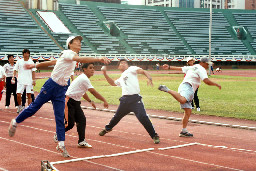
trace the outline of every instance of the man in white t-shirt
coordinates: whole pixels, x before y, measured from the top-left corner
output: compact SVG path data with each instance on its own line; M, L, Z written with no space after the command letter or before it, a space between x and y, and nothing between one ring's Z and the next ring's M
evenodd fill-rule
M82 148L89 147L93 147L88 143L86 142L85 137L86 122L86 118L82 109L80 105L81 105L81 99L82 97L90 103L96 109L95 103L92 101L86 93L88 91L92 94L98 99L104 102L104 107L108 109L108 104L104 97L99 94L94 88L91 83L89 79L91 77L94 75L94 64L92 63L87 63L82 66L83 74L79 75L76 79L73 80L66 93L66 97L68 112L68 116L66 116L68 125L66 126L65 131L66 132L73 128L76 122L77 131L79 136L78 143L78 147ZM57 142L57 136L55 133L54 137L54 141ZM66 115L66 111L65 114Z
M66 40L66 45L68 49L63 51L60 56L57 60L48 61L37 64L26 65L25 68L30 69L39 67L39 68L48 66L55 65L50 77L45 83L41 89L39 94L33 103L32 103L25 109L14 119L13 118L11 122L9 128L9 135L10 137L14 136L18 124L22 122L29 117L33 116L42 106L42 105L50 100L52 101L54 111L56 126L56 130L59 143L56 148L61 153L63 157L68 157L70 156L66 149L64 144L65 138L64 110L65 108L65 94L67 90L68 86L68 81L71 75L75 68L76 62L87 63L97 62L101 62L107 64L111 61L104 57L103 58L79 57L78 54L81 49L81 42L83 38L80 36L71 36Z
M141 124L142 124L153 140L156 145L160 142L158 134L156 133L154 128L145 110L144 105L142 101L142 97L140 95L140 90L139 83L137 75L141 74L145 75L148 79L148 85L149 85L153 86L152 79L152 78L148 72L136 66L131 66L129 67L127 60L123 59L121 59L119 63L118 68L122 73L120 78L115 81L108 76L106 72L106 66L102 67L102 70L105 77L108 82L111 86L118 86L122 88L122 97L118 100L120 100L120 104L114 116L109 123L98 135L103 136L107 133L111 131L113 127L117 125L120 120L126 115L131 112L134 112L136 117L137 117Z
M17 91L16 89L18 105L17 113L20 113L23 109L22 105L21 104L21 96L23 93L25 89L28 99L28 105L32 102L31 95L31 90L33 89L33 85L35 85L35 68L30 69L26 69L23 67L27 64L34 64L34 62L30 59L30 52L28 49L24 49L22 53L23 53L23 58L17 61L15 66L14 69L12 81L15 81L16 74L18 71L17 86Z
M184 116L182 122L183 127L182 130L179 135L181 137L193 137L193 134L189 133L187 129L187 126L189 118L191 114L192 108L191 101L193 100L195 91L199 86L201 82L202 79L205 84L212 86L217 86L220 90L222 86L210 80L208 77L206 69L208 68L211 63L207 57L202 57L200 63L192 66L178 67L176 67L170 66L166 64L162 67L165 69L174 69L183 71L186 75L184 78L183 82L181 83L179 87L178 92L171 90L164 85L160 85L158 89L162 91L166 92L170 94L179 102L182 109L184 109Z

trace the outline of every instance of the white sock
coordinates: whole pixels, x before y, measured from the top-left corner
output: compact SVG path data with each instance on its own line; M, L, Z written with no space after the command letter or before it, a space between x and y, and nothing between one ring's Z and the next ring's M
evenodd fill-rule
M64 141L60 141L58 142L59 146L65 146L64 143Z
M186 128L183 128L182 131L183 133L188 132Z

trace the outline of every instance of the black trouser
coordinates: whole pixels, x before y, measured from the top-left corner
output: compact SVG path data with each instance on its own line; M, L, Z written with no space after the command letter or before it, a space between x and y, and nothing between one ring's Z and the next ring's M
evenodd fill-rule
M17 86L17 80L15 76L15 84L11 84L12 77L6 77L6 101L5 106L9 106L10 105L10 101L11 95L12 93L14 97L15 106L18 106L17 96L16 92Z
M22 95L22 106L25 106L26 102L26 97L27 97L26 93L26 89L25 89ZM35 99L34 94L31 93L32 102L34 102Z
M137 94L135 95L127 95L123 96L118 100L120 100L120 104L117 110L117 111L111 120L109 124L105 126L106 131L107 130L111 130L114 126L116 126L121 119L126 115L131 112L134 112L137 118L144 127L151 137L152 139L156 134L155 130L145 110L144 105L141 99L143 98L139 95Z
M74 99L70 98L69 99L67 103L68 109L68 125L65 129L65 133L66 132L74 127L74 125L76 122L77 130L79 137L78 143L79 143L85 140L85 134L86 122L86 118L83 111L81 107L81 102L79 101L75 101Z
M199 99L197 94L198 92L198 87L194 94L194 100L192 100L192 107L194 107L194 101L197 109L198 108L200 107L199 103Z

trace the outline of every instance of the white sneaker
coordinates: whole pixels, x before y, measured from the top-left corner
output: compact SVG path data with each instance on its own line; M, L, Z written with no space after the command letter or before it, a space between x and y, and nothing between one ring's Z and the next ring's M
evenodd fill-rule
M197 111L200 111L200 107L199 108L198 106Z
M66 146L61 146L57 145L56 150L60 152L61 152L62 156L65 157L70 157L70 156L65 147Z
M9 130L8 128L9 132L9 136L12 137L13 137L16 131L17 125L16 120L14 119L12 119L10 125L9 126Z
M84 140L85 141L83 141L77 144L79 145L76 145L80 148L89 148L93 147L89 144Z
M53 139L56 144L58 142L57 135L58 134L54 134L54 135Z
M5 106L6 109L9 109L9 106Z

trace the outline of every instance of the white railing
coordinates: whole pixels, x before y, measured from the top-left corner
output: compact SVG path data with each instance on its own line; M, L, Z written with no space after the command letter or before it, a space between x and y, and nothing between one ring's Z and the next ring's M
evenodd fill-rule
M129 61L186 61L186 58L191 57L195 58L196 61L199 61L201 57L208 56L206 55L168 55L162 54L164 55L158 54L87 54L81 53L80 56L94 57L98 58L103 56L106 57L112 61L118 61L121 59L126 59ZM237 61L252 62L256 62L256 55L211 55L212 61ZM36 59L41 61L44 60L51 60L58 59L60 54L58 53L31 53L31 57L36 60ZM13 54L15 59L17 60L22 58L22 53L15 53L5 52L7 53L0 52L0 60L7 60L7 55L9 54Z

